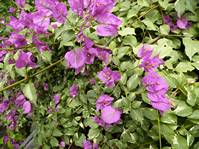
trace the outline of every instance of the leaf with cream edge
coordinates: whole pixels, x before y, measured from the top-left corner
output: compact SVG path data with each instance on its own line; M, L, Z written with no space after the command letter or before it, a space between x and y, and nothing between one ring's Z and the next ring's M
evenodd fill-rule
M33 83L31 82L30 82L24 86L23 91L24 95L33 103L36 105L37 99L37 95L36 90Z

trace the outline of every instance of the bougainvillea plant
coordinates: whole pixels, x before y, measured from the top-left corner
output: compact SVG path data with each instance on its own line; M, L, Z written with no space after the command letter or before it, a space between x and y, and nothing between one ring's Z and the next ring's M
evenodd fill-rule
M44 149L57 148L111 149L142 149L146 148L155 149L199 149L199 143L199 14L199 0L194 0L1 0L0 5L0 148L40 148Z

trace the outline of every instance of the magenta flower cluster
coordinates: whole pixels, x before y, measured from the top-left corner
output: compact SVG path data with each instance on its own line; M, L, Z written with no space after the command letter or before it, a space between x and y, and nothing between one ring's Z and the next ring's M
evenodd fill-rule
M119 72L111 70L108 66L110 61L111 51L108 49L97 47L94 42L84 34L84 29L92 27L94 21L96 25L96 34L100 36L114 36L118 34L118 29L122 22L119 18L112 13L112 10L116 3L115 0L68 0L70 6L73 12L83 19L83 22L79 32L76 38L79 43L81 43L82 47L66 52L65 59L68 67L74 69L76 74L83 72L86 74L86 65L92 65L96 59L103 62L104 69L97 73L97 77L104 83L106 87L111 88L120 80L121 76ZM51 24L51 20L56 21L56 24L62 24L66 21L67 11L65 4L56 0L35 0L35 4L36 8L34 12L26 12L24 8L26 4L26 0L16 0L16 5L18 6L18 10L10 8L8 13L13 14L19 10L20 13L18 18L11 16L8 25L13 29L8 38L1 38L2 42L0 46L2 49L0 52L0 62L3 62L5 55L9 52L5 49L9 48L13 49L13 54L16 54L17 58L9 60L10 63L15 63L17 68L19 69L27 67L32 68L37 68L37 59L32 52L23 50L28 47L36 47L40 53L51 50L48 45L39 38L42 37L49 38L49 27L55 28L58 27ZM13 130L17 127L18 113L18 109L21 109L26 116L31 116L32 112L32 105L30 101L28 101L22 93L19 93L14 96L12 100L3 100L0 104L0 114L4 113L6 115L5 119L9 122L8 128ZM113 98L108 95L104 94L99 97L96 103L97 111L100 111L101 116L95 116L93 119L99 126L108 127L112 124L117 124L120 120L122 112L118 109L112 106ZM69 95L73 98L77 96L79 90L78 85L74 83L69 90ZM55 106L54 110L58 111L60 107L60 94L55 94L52 98ZM90 142L92 141L84 140L84 148L91 149L89 148L95 149L99 148L97 144ZM44 90L48 91L49 88L47 83L44 83ZM60 147L64 147L65 143L60 141ZM96 80L92 79L90 83L95 85ZM28 34L33 37L30 39L25 36ZM4 141L7 142L10 138L5 137ZM29 31L25 34L22 32L26 30Z
M117 71L112 71L110 68L106 67L101 71L100 72L99 71L97 75L99 79L104 83L105 83L106 86L112 88L110 87L114 87L116 82L120 80L121 78L121 76L119 72Z
M174 30L178 29L178 28L183 30L188 28L188 26L189 28L191 24L192 23L188 22L187 18L182 16L183 17L177 18L176 22L172 20L173 19L169 16L164 16L163 18L163 22L169 26L170 27L170 31L174 31Z
M13 17L15 16L10 16L10 20L8 24L13 30L11 33L9 38L4 38L0 40L2 40L2 44L0 46L5 50L8 48L20 49L19 55L16 61L16 67L18 68L29 67L35 68L36 66L35 58L31 52L26 52L22 50L24 48L32 44L41 52L45 51L50 50L50 49L47 44L39 39L40 36L49 37L48 33L49 34L48 30L51 25L51 20L55 20L57 24L63 24L65 21L67 14L67 10L65 4L60 2L57 0L35 0L36 10L35 12L27 12L24 10L25 4L25 0L16 0L16 4L18 7L20 11L19 18ZM22 34L21 34L23 30L27 30L31 32L28 33L32 35L32 41L27 41L26 37ZM0 55L0 61L3 61L4 55L5 57L5 52L1 52ZM15 10L14 11L11 7L10 9L10 13L14 12ZM53 24L52 27L54 27Z
M53 97L54 102L56 111L60 110L59 109L60 103L60 98L61 98L59 94L55 94Z
M26 99L24 95L20 93L16 93L18 94L11 99L9 100L3 99L5 100L1 101L0 106L0 114L6 113L5 118L8 122L8 129L13 130L16 128L18 118L18 114L17 109L22 109L24 114L29 115L31 115L32 109L32 107L31 103L27 100ZM11 110L8 110L10 106ZM7 112L8 111L10 112Z
M84 34L84 29L90 27L93 20L98 23L96 30L97 35L102 36L113 36L117 34L118 28L122 24L121 20L111 13L111 9L115 6L115 1L111 0L68 0L69 4L73 12L82 17L84 22L80 28L80 31L76 38L78 42L81 42L83 46L82 48L78 48L74 50L68 51L65 55L65 59L68 67L74 69L76 74L80 73L81 71L85 71L85 65L93 64L95 59L101 60L105 65L102 71L98 72L97 76L107 87L111 88L115 86L115 83L119 81L121 77L119 71L112 71L108 66L111 53L108 49L103 49L96 46L93 41ZM96 105L97 111L101 111L101 116L93 116L93 120L100 126L108 128L112 124L119 123L122 112L112 106L113 98L103 93L97 100ZM85 140L83 144L85 149L97 149L98 145L94 143L94 145L91 141ZM73 97L77 96L78 89L77 85L73 84L69 91L70 96ZM95 80L91 80L91 84L95 84L96 82Z
M99 148L98 144L94 143L92 143L92 142L88 140L84 140L83 145L84 149L99 149Z
M121 110L118 109L113 107L112 104L112 103L114 99L115 98L108 96L110 95L104 94L100 96L96 102L96 107L97 111L101 111L101 115L100 117L98 116L93 117L93 120L100 126L104 127L109 128L111 124L116 124L120 121L121 115L122 114Z
M75 97L78 95L78 89L79 91L78 86L77 84L73 84L70 88L69 91L69 95L74 98Z
M117 29L120 24L121 26L121 21L117 17L111 13L111 9L115 6L115 2L111 0L104 1L106 0L69 0L69 3L72 9L75 13L83 18L84 22L80 28L80 32L77 36L77 41L83 43L83 48L79 48L74 50L68 51L65 55L65 59L69 68L75 69L76 74L80 73L83 70L85 70L85 64L93 64L95 59L96 58L102 61L105 65L104 69L96 74L98 77L106 86L111 88L114 87L116 82L120 80L121 77L119 71L113 71L107 66L109 63L109 59L111 54L109 50L100 48L96 46L93 41L84 35L83 31L85 27L89 27L91 23L92 19L100 23L97 27L97 34L101 36L112 36L117 34ZM96 105L97 109L101 111L101 117L95 116L93 119L99 126L108 127L111 125L109 124L117 123L120 119L121 115L121 111L111 106L113 98L107 95L102 95L97 101ZM77 96L78 89L75 84L70 87L70 96L74 97ZM85 144L91 144L86 142Z
M29 67L35 68L37 66L35 62L36 60L36 58L31 54L33 53L29 52L20 51L18 58L16 61L16 67L20 69L20 68Z
M37 11L28 13L22 10L21 15L20 13L19 19L16 19L16 18L12 16L10 19L10 23L9 24L14 30L18 32L24 29L25 28L31 29L32 30L39 34L48 33L48 28L50 24L50 19L54 18L57 22L62 23L64 23L67 14L67 10L65 4L63 3L61 3L57 0L35 0L36 10ZM23 4L23 6L25 2L24 0ZM19 5L22 3L18 3Z
M27 46L27 42L24 36L17 33L11 33L11 34L8 40L6 40L6 45L12 46L12 45L16 48L21 48L25 46L26 44Z
M78 37L78 40L81 42L83 42L83 48L75 49L77 50L72 50L66 53L65 56L66 61L69 68L71 68L75 69L76 74L80 73L84 68L86 64L92 64L94 63L94 59L97 58L100 60L101 60L107 65L109 62L110 52L106 49L102 49L95 46L94 45L93 41L92 41L87 37L84 35L82 35L84 33L80 33L81 35L83 37L79 37L80 35Z
M122 21L116 16L111 13L111 11L115 5L116 4L115 0L71 0L67 1L69 2L71 8L75 13L83 18L85 22L84 21L85 26L89 26L90 22L90 21L94 19L98 24L96 28L96 31L99 36L112 36L116 35L118 31L118 27L122 24Z
M171 104L169 100L166 96L166 94L168 90L169 87L165 79L159 75L156 71L156 70L159 66L159 65L163 64L163 60L159 58L159 56L158 55L153 57L152 54L153 50L150 46L146 45L144 45L139 49L138 56L138 57L142 59L142 62L140 66L141 67L145 70L146 74L142 80L142 83L145 87L147 91L148 91L147 96L150 100L150 102L153 108L156 109L162 113L166 112L167 111L171 108Z

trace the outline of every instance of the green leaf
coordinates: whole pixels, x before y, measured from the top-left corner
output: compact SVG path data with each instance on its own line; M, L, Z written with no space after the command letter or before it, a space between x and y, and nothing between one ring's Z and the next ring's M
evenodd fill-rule
M125 28L118 32L120 34L118 35L124 36L129 35L133 35L131 34L135 35L135 29L133 28L126 27L128 28Z
M199 41L197 40L191 40L193 39L186 37L188 38L183 38L183 43L185 47L185 52L187 56L188 56L191 61L192 59L192 57L197 53L199 53L199 47L198 49L199 45Z
M16 68L16 72L21 76L25 77L26 75L26 68L19 68L21 69Z
M51 146L54 147L59 146L59 142L58 141L55 137L51 137L50 142Z
M199 70L199 61L197 62L192 63L193 66L198 70Z
M120 66L120 70L123 71L125 71L129 69L129 68L133 68L134 66L132 62L130 61L124 61L126 62L122 62Z
M49 148L51 147L46 144L44 144L43 147L43 149L51 149Z
M128 46L124 46L126 47L122 47L118 49L117 56L118 59L122 58L125 54L126 55L131 52L130 49L130 47Z
M179 101L178 105L177 103L177 107L173 112L177 115L183 117L184 117L188 116L192 114L193 109L189 106L183 101Z
M141 8L141 6L137 5L133 6L128 12L127 15L127 19L129 19L137 15L137 14Z
M141 108L140 107L142 103L141 101L136 101L135 99L132 103L132 107L135 109ZM130 110L130 109L129 108L129 110Z
M185 88L187 92L187 103L192 106L195 106L196 100L197 99L194 88L193 86L189 87L185 87Z
M188 116L188 118L193 119L199 119L199 110L194 110L192 114Z
M170 0L158 0L158 2L162 8L163 7L165 10L169 7L170 3L169 5Z
M196 10L197 6L197 1L195 0L188 0L190 1L185 1L186 3L186 9L190 11L195 14L196 14L195 8Z
M126 84L127 80L127 74L125 73L124 72L121 76L120 82L124 85Z
M130 114L131 118L137 121L142 124L144 119L143 116L143 111L139 109L135 109L137 110L131 110Z
M177 135L175 134L172 141L172 149L182 149L183 146L183 149L188 149L188 147L187 142L185 138L179 135Z
M199 125L194 125L194 127L193 125L189 131L194 137L198 137L199 135Z
M161 38L163 39L159 39L157 42L157 45L155 45L155 49L154 49L155 51L154 52L155 56L157 54L159 54L160 57L163 58L167 56L171 57L172 54L171 54L173 51L173 47L175 47L175 46L172 41L172 40L167 39L165 38Z
M130 91L131 90L135 89L138 85L140 79L139 78L137 74L135 74L129 78L127 82L127 87Z
M173 138L175 134L174 130L178 127L173 127L172 125L166 124L161 124L160 127L161 125L160 131L161 133L170 144L172 144L172 143Z
M186 0L177 0L174 5L175 9L176 10L179 17L185 12L186 8Z
M63 32L65 28L63 27L61 27L55 30L55 39L59 39L58 38Z
M148 0L137 0L138 5L144 6L148 7L149 5L149 4Z
M0 63L0 69L3 69L4 66L3 63Z
M129 130L124 130L122 134L121 133L121 137L122 141L132 143L136 143L136 137L132 132L131 134Z
M52 54L53 53L49 51L45 51L41 53L42 58L44 61L51 62Z
M177 124L177 116L175 114L171 113L167 112L169 113L164 113L161 118L161 122L169 124Z
M137 40L135 36L126 36L123 40L124 45L131 45L129 46L133 47L137 45Z
M193 144L194 140L194 136L189 132L187 132L187 143L189 147Z
M155 22L160 20L161 18L162 20L162 16L161 16L159 11L156 9L152 9L152 10L148 12L145 16L145 18L146 18L151 21L151 22L155 24Z
M83 142L86 138L84 134L81 134L81 136L76 136L78 137L74 139L76 140L73 141L75 141L75 145L80 146L82 146Z
M114 141L116 145L119 149L126 149L127 147L127 143L125 143L119 140L115 141Z
M36 90L33 83L31 82L28 83L28 85L27 83L23 89L23 92L26 97L33 103L36 104L37 100L37 97Z
M148 18L146 18L143 20L141 21L146 25L148 30L152 30L156 31L157 30L157 26L155 26L153 22Z
M63 32L61 36L61 38L60 47L58 48L60 48L64 46L68 46L70 44L71 45L69 41L70 41L75 38L75 34L72 30L68 30L68 31Z
M79 106L80 105L80 101L79 100L75 100L70 98L70 104L69 102L68 107L73 108L73 109Z
M100 134L100 132L98 128L93 128L95 129L90 129L88 135L89 139L91 140L98 137Z
M190 62L181 62L176 66L175 70L178 72L186 72L191 71L195 69Z
M131 2L129 1L122 1L119 3L120 7L119 11L127 11L130 7Z
M158 111L155 110L150 108L145 108L143 109L144 115L145 117L151 120L157 120L158 118Z
M53 136L58 137L62 136L63 135L61 131L58 129L54 129L53 132Z
M91 119L89 119L85 122L85 126L89 126L89 127L94 129L98 127L98 125L92 120L94 119L89 118Z
M113 104L113 107L120 108L123 106L123 100L121 99L116 100Z
M121 90L119 86L116 86L113 91L114 92L112 92L115 97L118 98L119 98L121 94Z
M115 41L113 41L109 44L109 48L110 50L114 50L116 47L117 46Z
M175 77L175 81L176 80L178 85L177 86L181 88L184 88L184 86L187 82L187 79L184 73L181 73L177 75L172 76Z
M1 137L0 140L0 144L1 144L5 143L3 141L3 137Z
M170 29L168 25L161 25L160 28L160 33L164 35L168 35L170 31Z
M171 88L177 88L178 82L176 78L170 74L166 72L162 71L163 72L165 73L161 73L160 71L161 76L166 79L167 82Z

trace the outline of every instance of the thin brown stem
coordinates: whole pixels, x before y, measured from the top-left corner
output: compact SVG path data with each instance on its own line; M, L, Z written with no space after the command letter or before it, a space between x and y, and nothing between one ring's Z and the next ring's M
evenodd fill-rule
M156 5L154 6L144 13L137 18L135 22L139 20L146 15L152 10L160 6Z
M28 77L28 76L23 79L16 82L12 84L1 89L0 88L0 92L2 92L9 89L14 87L30 79L31 78L32 78L37 75L42 73L47 70L55 66L64 60L64 58L61 58L61 59L51 64L39 71L32 75Z

